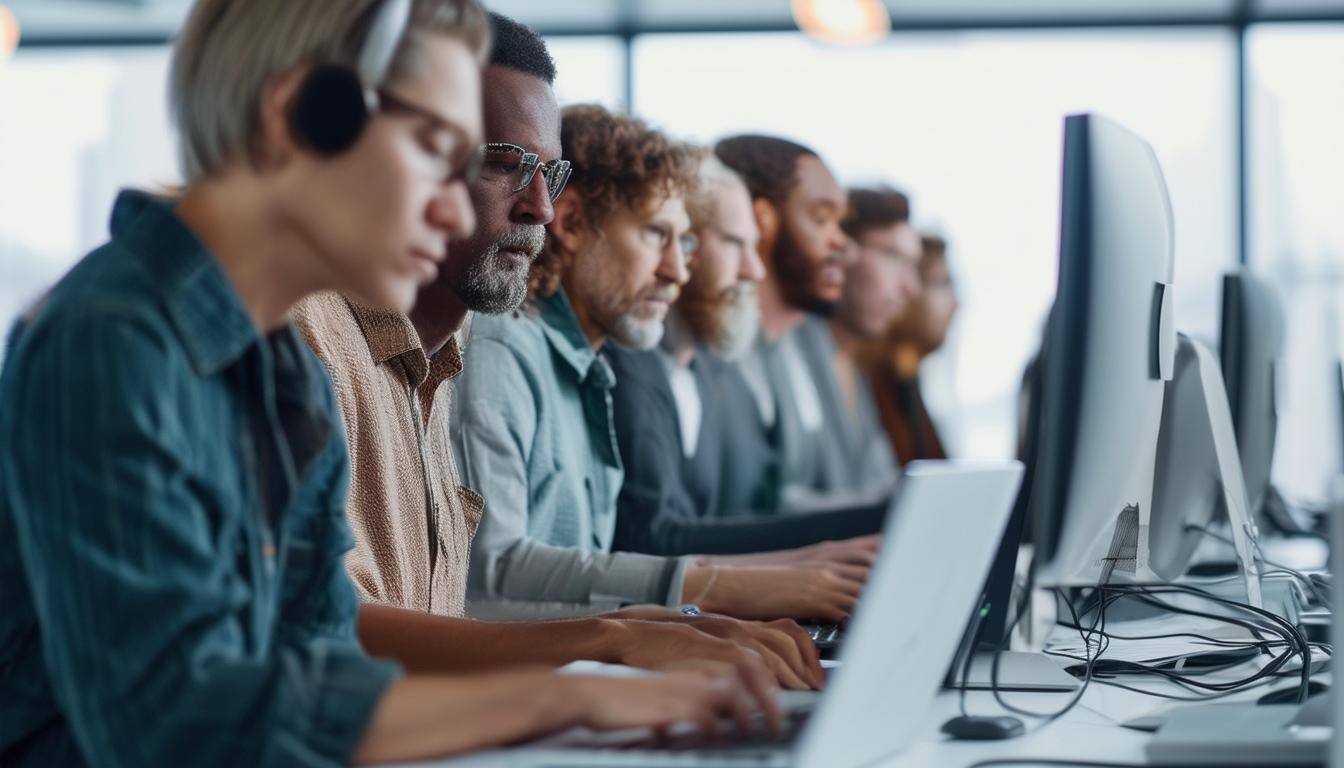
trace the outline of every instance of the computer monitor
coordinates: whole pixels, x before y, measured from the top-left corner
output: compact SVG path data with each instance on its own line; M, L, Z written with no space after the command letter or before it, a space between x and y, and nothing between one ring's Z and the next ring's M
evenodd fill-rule
M1173 377L1166 387L1158 448L1149 530L1149 567L1164 580L1175 581L1185 576L1193 555L1205 540L1211 523L1227 521L1225 528L1234 548L1236 561L1245 583L1247 600L1254 605L1262 604L1256 548L1257 529L1250 511L1230 408L1218 358L1201 342L1180 333Z
M1283 308L1276 291L1269 283L1243 269L1228 274L1223 278L1220 360L1250 507L1260 525L1283 526L1266 509L1272 502L1271 471L1277 430L1276 381L1284 344L1285 322Z
M1172 375L1177 340L1172 322L1173 220L1165 182L1154 152L1144 140L1111 120L1088 113L1065 118L1060 245L1057 293L1041 356L1040 422L1029 504L1038 585L1088 586L1111 581L1156 581L1149 567L1148 526L1165 383Z
M1030 394L1023 456L1027 469L1017 503L983 591L982 606L964 638L958 665L975 650L1002 650L1013 612L1011 602L1019 546L1027 536L1034 545L1037 584L1090 585L1117 575L1148 579L1146 542L1138 538L1138 525L1147 523L1165 384L1174 366L1175 334L1171 323L1172 217L1163 178L1151 148L1134 134L1102 117L1082 113L1065 119L1058 286L1041 351L1023 379ZM1029 674L1001 686L1004 677L996 675L995 687L1043 690ZM1116 558L1116 534L1137 554ZM947 677L955 688L962 677L955 667Z
M1344 360L1339 360L1335 367L1336 383L1335 391L1338 395L1338 406L1336 414L1336 425L1337 431L1336 436L1339 441L1340 456L1344 458ZM1344 463L1338 468L1344 476Z

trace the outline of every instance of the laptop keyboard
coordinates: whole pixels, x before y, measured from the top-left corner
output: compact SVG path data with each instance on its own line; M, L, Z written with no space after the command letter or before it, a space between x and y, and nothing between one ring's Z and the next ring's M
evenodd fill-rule
M804 628L818 648L832 648L838 645L843 636L843 628L837 624L806 624Z
M778 764L797 739L811 713L809 709L786 711L780 734L776 737L767 733L762 721L750 736L725 736L721 742L709 743L694 729L673 733L654 746L644 745L603 751L614 757L629 759L631 765L677 766L681 765L710 767L717 764L738 765L759 765ZM724 723L725 733L730 733L731 724Z

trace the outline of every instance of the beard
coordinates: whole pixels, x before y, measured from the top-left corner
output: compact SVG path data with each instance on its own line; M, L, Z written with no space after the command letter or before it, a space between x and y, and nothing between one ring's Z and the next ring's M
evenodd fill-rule
M703 299L688 293L678 305L678 313L690 327L696 339L718 358L731 362L739 359L751 349L759 332L760 314L756 284L744 281Z
M529 268L541 252L545 241L545 229L538 225L520 225L508 231L485 249L462 273L454 290L470 310L487 314L505 314L517 310L527 297ZM527 264L518 265L503 254L507 250L520 251L528 256Z
M620 309L612 307L615 318L609 327L608 333L612 341L624 348L636 351L645 351L655 348L663 338L665 315L660 313L654 316L641 316L642 299L649 298L660 299L670 303L675 301L679 291L676 286L656 286L639 293L630 306Z
M825 318L831 318L837 310L838 302L820 297L815 293L814 284L816 270L807 254L800 247L787 226L780 226L779 239L775 248L773 264L776 280L785 301L799 310ZM828 257L823 264L831 262L832 258Z

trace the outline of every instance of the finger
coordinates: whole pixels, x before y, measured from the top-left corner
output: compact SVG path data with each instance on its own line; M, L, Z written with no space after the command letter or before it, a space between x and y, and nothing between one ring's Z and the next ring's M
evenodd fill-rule
M709 741L717 741L722 737L720 718L729 714L734 688L727 680L715 680L708 683L695 720L703 731L704 738Z
M825 674L821 665L820 652L815 643L807 632L793 620L781 619L771 623L772 627L777 628L791 639L795 647L799 652L808 677L813 681L811 687L817 691L825 685Z
M757 705L758 701L745 689L739 688L739 692L730 698L730 702L732 717L737 724L740 734L745 735L751 734L754 729L754 716L758 709ZM765 716L767 727L772 734L777 734L782 722L777 706L771 702L771 708L760 708Z
M758 643L764 647L762 654L775 670L783 687L793 689L808 689L814 687L812 671L807 663L797 640L789 634L767 626L761 626ZM803 631L798 627L799 632L809 645L814 645Z
M753 650L743 650L743 663L738 669L745 691L756 703L765 716L767 723L773 732L782 725L782 715L778 704L776 679L759 653ZM797 680L795 687L806 687L801 680Z
M847 622L856 601L850 596L843 593L834 592L825 596L818 607L822 615L829 621L842 624Z
M835 576L835 577L861 585L866 582L870 573L871 569L866 566L848 563L830 565L827 570Z

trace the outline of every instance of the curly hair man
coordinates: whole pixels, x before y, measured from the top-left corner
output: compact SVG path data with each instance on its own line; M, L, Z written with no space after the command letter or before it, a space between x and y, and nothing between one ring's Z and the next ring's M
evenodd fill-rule
M852 605L867 571L855 565L757 568L697 556L671 557L612 551L618 498L624 478L612 421L613 372L602 351L609 342L625 348L650 349L659 342L668 308L688 279L689 255L696 249L684 200L697 181L697 152L638 121L595 106L573 106L561 113L561 155L573 164L566 192L555 201L546 244L530 271L530 300L520 316L478 316L473 324L452 432L465 480L488 499L472 548L468 586L468 608L475 616L524 617L612 609L629 602L696 603L711 611L749 619L843 617Z

